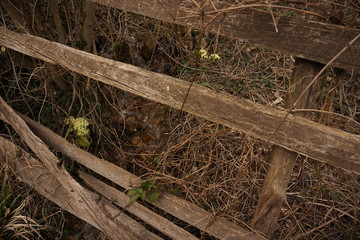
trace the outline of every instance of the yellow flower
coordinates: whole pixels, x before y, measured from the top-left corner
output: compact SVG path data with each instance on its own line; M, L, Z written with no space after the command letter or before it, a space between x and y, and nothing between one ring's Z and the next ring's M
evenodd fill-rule
M211 54L210 57L210 59L219 60L220 60L220 56L217 54Z
M217 54L211 54L210 57L205 49L201 49L199 50L200 58L203 59L218 60L220 60L221 59L219 55Z
M90 134L90 129L87 127L90 125L89 121L84 118L75 118L72 116L68 117L70 118L65 119L65 123L70 125L70 131L74 131L75 132L77 136L89 136Z
M207 52L205 49L201 49L199 50L200 58L205 59L209 58L208 57Z

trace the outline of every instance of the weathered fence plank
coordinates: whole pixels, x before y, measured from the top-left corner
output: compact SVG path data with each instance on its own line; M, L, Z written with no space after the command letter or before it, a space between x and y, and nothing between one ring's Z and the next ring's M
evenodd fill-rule
M89 175L82 171L79 171L79 176L89 187L108 199L113 199L112 203L124 209L158 230L166 235L170 238L174 240L200 240L188 232L167 219L161 216L139 203L135 202L128 206L130 198L129 196L113 187L112 187L90 175Z
M103 210L99 208L95 196L84 188L77 182L72 177L65 169L57 166L58 160L48 148L38 137L33 134L26 124L0 96L0 119L10 124L23 140L42 162L42 163L46 168L49 174L50 172L56 181L58 181L60 187L64 188L64 193L68 198L81 213L85 217L90 220L112 240L123 239L133 240L138 239L132 233L125 230L109 217ZM123 227L128 226L125 223ZM3 148L0 152L4 152ZM133 226L129 224L130 228Z
M51 63L60 65L68 69L105 83L146 98L180 109L189 88L189 83L169 76L148 71L137 67L90 54L64 45L33 36L16 33L0 26L0 44L4 46ZM290 114L277 132L271 139L271 143L299 153L314 159L319 160L355 173L360 173L360 136L348 133L319 124ZM227 94L215 92L202 86L194 85L191 90L183 110L190 113L227 126L259 139L268 140L286 114L286 112L234 97Z
M285 198L286 192L298 154L278 146L273 146L272 153L272 157L269 163L265 180L254 217L253 216L252 224L255 228L266 234L271 239L277 225L277 220L280 214L283 201ZM322 67L321 64L297 58L295 64L290 81L289 94L286 100L286 107L291 108L296 101L313 79L320 71ZM317 99L320 86L320 81L318 80L304 95L297 103L295 107L302 109L310 109L314 107ZM297 116L305 117L310 114L305 112L296 113Z
M260 235L252 232L226 220L218 218L214 218L212 214L197 206L175 196L171 194L164 192L161 197L152 203L157 207L178 218L179 219L188 223L211 235L223 240L242 239L252 240L265 239ZM141 181L137 176L111 163L97 157L77 147L58 135L36 122L26 117L21 115L33 132L48 145L68 156L77 162L128 190L139 186Z
M181 0L89 0L100 4L136 13L150 17L187 26L192 26L196 28L200 28L204 25L209 32L218 33L228 37L246 40L302 58L326 64L328 62L356 36L360 33L360 30L348 28L336 25L317 22L294 17L289 17L282 15L275 15L276 27L279 32L276 32L273 19L270 13L266 11L262 11L242 5L232 5L222 2L217 1L207 5L204 9L198 9L191 1ZM350 49L337 58L333 65L351 71L360 72L360 42L358 41L352 45ZM268 6L263 4L251 4L247 6Z
M36 190L37 192L56 204L63 209L69 212L99 229L103 228L96 220L96 216L92 218L82 206L86 203L79 204L77 198L70 195L68 191L64 188L58 180L44 165L29 154L11 142L0 136L0 166L6 164L10 167L19 179L20 181L24 182ZM84 191L90 196L96 199L96 207L101 211L107 214L107 220L116 223L117 227L113 232L107 234L114 237L108 239L127 239L125 234L131 234L134 239L160 240L162 239L125 214L118 214L123 212L119 209L113 206L111 202L85 189ZM116 237L117 233L116 232L121 230L124 234Z
M273 146L272 151L272 156L268 166L265 181L259 199L255 213L252 220L252 225L258 230L262 232L271 239L278 224L278 220L284 200L286 199L286 191L291 178L298 154L278 146ZM296 58L290 81L289 92L285 101L285 107L289 109L293 107L300 109L311 109L316 107L316 102L320 94L321 78L316 77L324 66L318 63L298 58ZM330 10L332 7L331 3L311 1L317 5L317 9L323 9L323 14L326 14L326 10ZM312 112L298 112L293 115L311 118ZM309 16L309 19L317 19L313 16ZM312 7L316 12L321 12L314 7ZM312 79L317 79L314 83Z

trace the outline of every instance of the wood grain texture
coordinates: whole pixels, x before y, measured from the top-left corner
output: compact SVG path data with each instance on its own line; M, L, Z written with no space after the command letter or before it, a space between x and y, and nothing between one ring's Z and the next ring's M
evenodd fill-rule
M298 154L278 146L273 146L272 152L272 156L267 169L267 173L254 216L252 220L252 225L267 236L271 238L277 226L277 220L280 214L283 201L286 197L286 192ZM321 64L297 58L295 64L290 81L289 94L287 97L285 105L287 108L291 108L315 76L319 73L322 68ZM295 107L301 109L310 109L314 107L320 91L320 81L318 80L307 90L302 98L297 102ZM294 114L296 115L305 117L309 113L303 112Z
M225 220L216 218L214 219L212 214L190 203L171 194L165 193L156 201L151 203L170 214L198 228L203 231L220 239L228 240L237 239L247 239L251 240L260 239L265 239L260 235ZM27 117L21 115L32 131L48 145L68 156L72 159L124 188L128 190L139 186L141 181L137 176L107 161L98 158L68 142L64 139L45 127Z
M44 165L29 154L11 142L0 136L0 165L7 164L13 170L20 181L24 182L35 189L40 194L56 204L63 209L69 212L99 229L103 228L82 208L79 206L77 197L72 196L60 183L56 178ZM109 220L116 223L119 230L114 229L110 236L114 236L108 239L125 239L126 235L120 235L122 238L118 238L116 231L127 231L127 233L132 233L135 239L147 239L158 240L162 239L149 231L143 226L125 214L118 214L123 212L115 207L107 200L98 195L93 193L88 190L83 190L91 197L96 200L97 208L107 214Z
M232 5L219 1L213 2L203 9L198 9L191 1L179 0L89 0L100 4L132 12L161 20L196 28L200 28L205 25L207 31L233 38L247 40L257 44L302 58L326 64L357 35L360 33L360 30L293 17L275 15L275 19L278 32L276 32L273 19L269 12L257 10L253 8L239 8L239 5ZM333 64L333 66L345 69L351 71L360 72L360 42L358 41L348 50L339 57ZM237 7L237 10L229 10Z
M180 109L189 88L189 83L176 78L148 71L141 68L108 59L84 52L67 46L30 35L19 34L0 26L0 44L6 47L40 59L53 64L57 64L68 69L99 81L140 96ZM306 156L358 174L360 173L360 136L352 134L325 126L290 114L277 132L271 139L271 143ZM235 129L248 135L262 140L267 141L285 116L286 112L258 104L223 93L218 93L198 85L193 85L183 110L190 113Z
M98 207L98 203L96 195L88 191L84 188L68 173L66 169L57 165L59 161L43 142L35 135L33 133L22 119L10 107L0 96L0 119L11 125L21 138L37 156L48 172L59 183L58 187L63 187L65 196L69 199L72 199L72 202L78 211L86 218L97 227L110 239L128 239L130 240L137 239L137 235L141 236L142 232L132 231L133 224L126 222L120 222L120 224L112 219L113 215L109 215L107 211ZM156 235L154 235L152 239L156 239Z
M286 199L286 193L298 155L296 152L290 151L278 146L273 146L272 151L272 156L268 166L265 180L255 213L252 222L252 226L262 232L272 240L273 235L278 224L278 220L284 200ZM320 93L321 78L315 78L324 66L321 64L300 58L296 58L290 81L289 91L285 103L285 107L289 109L293 107L300 109L309 109L316 108L316 102ZM328 10L333 6L330 3L318 2L319 9ZM299 112L294 114L298 116L307 117L311 117L311 112ZM317 79L316 81L312 83L313 79ZM316 4L317 0L312 2Z
M146 207L137 202L135 202L128 206L128 203L130 199L127 195L112 187L89 175L84 172L80 171L79 176L85 183L100 194L108 199L112 199L112 203L120 207L125 209L129 212L166 235L170 238L174 240L194 240L199 239L185 230L163 217L157 214Z

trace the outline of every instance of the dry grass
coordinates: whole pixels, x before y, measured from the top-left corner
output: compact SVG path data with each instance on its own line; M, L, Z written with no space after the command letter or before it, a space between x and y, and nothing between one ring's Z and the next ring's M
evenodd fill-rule
M61 223L64 220L61 216L61 211L54 211L57 207L40 197L30 188L25 187L25 186L17 181L13 171L5 164L0 170L1 183L0 196L0 238L9 240L13 239L20 240L45 239L60 239L62 234Z
M71 88L69 92L60 92L54 83L47 81L55 74L41 64L36 65L28 58L9 51L0 56L1 72L0 93L16 110L25 113L63 135L66 131L62 120L69 116L84 116L93 121L90 152L115 163L169 191L176 189L179 196L215 214L245 226L252 218L264 180L272 147L262 148L262 142L222 126L129 94L93 81L89 82L81 76L64 70L56 72ZM97 54L198 83L215 90L225 92L266 105L281 108L285 97L293 63L292 57L247 42L226 39L218 36L180 27L112 9L102 7L97 10ZM288 190L287 199L283 205L278 227L275 233L275 239L360 239L359 206L360 178L321 163L299 156ZM360 75L329 69L324 77L317 108L321 111L314 112L313 120L356 134L360 134L360 97ZM337 4L335 10L328 15L343 20L340 24L358 28L356 20L360 13L360 5L356 0ZM202 46L210 53L217 53L222 58L218 61L201 60L196 51ZM80 23L81 15L74 10L70 16ZM303 11L305 4L286 3ZM73 39L79 39L75 31L71 31ZM151 43L144 42L144 37L153 39ZM70 163L75 170L80 166ZM300 17L302 13L298 11L295 15ZM39 209L46 209L45 203ZM68 42L74 46L77 42Z

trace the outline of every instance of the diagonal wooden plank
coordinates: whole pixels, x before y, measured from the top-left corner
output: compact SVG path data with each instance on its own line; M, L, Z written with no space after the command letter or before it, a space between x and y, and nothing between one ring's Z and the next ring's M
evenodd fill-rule
M0 166L6 164L13 170L20 181L24 182L33 188L39 193L62 208L99 229L103 227L96 221L77 203L77 199L70 195L68 191L64 188L52 173L40 162L33 157L28 153L11 142L0 136ZM163 239L156 235L134 220L125 214L120 214L121 210L113 206L111 202L95 194L88 190L84 190L96 200L97 208L108 215L109 220L116 223L118 229L123 231L124 233L133 235L135 239L159 240ZM110 239L125 239L124 235L120 235L121 238L114 237ZM109 236L116 236L115 230Z
M302 58L325 64L331 60L341 49L347 46L348 42L360 33L359 29L353 29L337 25L329 24L281 15L275 15L276 25L278 32L276 32L273 19L270 13L266 11L262 11L247 7L244 5L232 5L219 1L215 1L203 9L199 9L190 1L182 0L89 0L97 3L108 6L132 12L157 19L196 28L200 28L206 25L208 31L226 36L232 38L246 40ZM333 64L333 66L349 70L350 71L360 72L360 40L352 46L350 50L341 55ZM263 4L251 4L247 6L268 6Z
M58 182L65 192L73 201L74 206L80 209L84 215L88 218L101 230L110 238L108 239L116 240L120 238L124 239L135 240L136 238L133 234L128 232L122 228L119 228L118 224L111 219L105 212L98 208L95 196L84 188L63 168L57 166L58 160L45 144L38 137L34 135L26 124L0 96L0 119L10 124L23 140L42 162L42 163Z
M15 33L3 27L0 27L0 44L4 46L51 63L60 65L66 68L91 78L146 98L180 109L189 87L189 83L166 75L152 72L130 65L104 58L34 36ZM335 129L290 114L286 119L281 127L271 139L271 143L299 153L308 157L360 174L360 136ZM256 138L267 141L284 118L286 112L258 104L223 93L219 93L198 85L193 85L183 110L190 113L235 129Z
M203 209L173 195L168 193L163 193L161 198L156 201L151 203L170 214L190 224L211 235L223 240L242 239L252 240L259 239L264 239L262 236L232 223L226 220L218 218L213 218L213 215ZM128 190L140 185L141 180L135 175L107 161L100 159L68 142L66 140L40 124L20 114L33 132L47 144L58 151L63 153L79 163L108 179L122 187Z
M176 225L167 219L161 216L139 203L135 202L128 206L130 198L129 196L113 187L112 187L90 175L82 171L79 171L79 177L89 186L94 190L102 195L108 199L111 199L112 203L124 209L158 230L166 235L170 238L174 240L200 240L182 228Z

